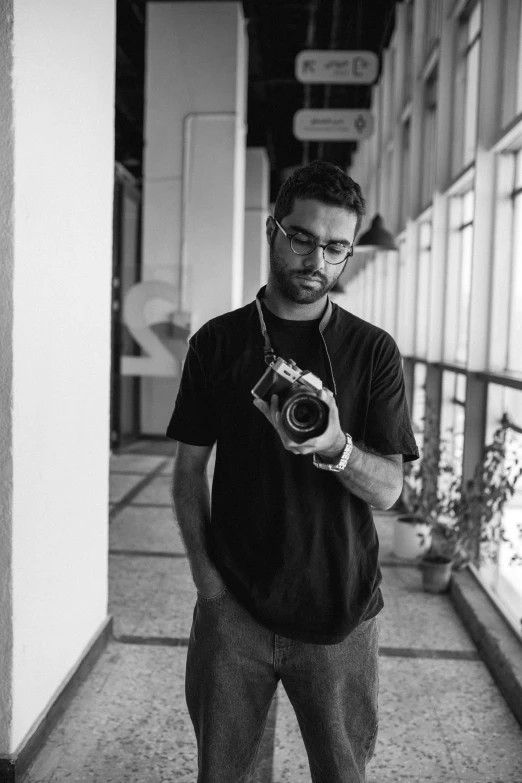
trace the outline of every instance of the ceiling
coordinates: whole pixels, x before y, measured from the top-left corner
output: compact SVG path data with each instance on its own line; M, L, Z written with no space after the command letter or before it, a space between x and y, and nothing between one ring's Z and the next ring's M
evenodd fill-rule
M366 108L370 106L371 88L366 86L320 85L303 85L294 78L294 58L303 49L371 50L380 56L387 45L393 31L396 0L242 0L249 40L247 146L267 146L271 168L271 195L273 199L287 168L315 158L322 158L343 166L349 165L356 146L356 142L302 142L294 138L292 130L293 115L300 108ZM116 127L116 158L140 180L142 173L144 52L145 48L146 0L117 0Z

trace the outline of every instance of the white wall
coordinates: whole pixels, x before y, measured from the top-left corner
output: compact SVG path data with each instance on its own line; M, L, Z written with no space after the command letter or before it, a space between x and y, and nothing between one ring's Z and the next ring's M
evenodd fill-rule
M247 41L241 2L165 2L147 2L147 28L145 145L142 280L159 280L172 286L168 301L155 300L147 312L149 320L170 321L174 312L188 312L192 332L210 318L242 304L246 89L247 73ZM143 377L141 385L141 429L143 433L164 434L173 408L179 382L179 369L174 377Z
M12 211L14 182L13 173L12 90L11 78L12 68L12 0L6 0L0 6L0 238L0 353L1 361L0 384L0 616L0 756L9 752L11 719L12 626L12 531L11 527L12 507L12 339L13 239Z
M107 615L107 572L110 328L114 135L115 0L45 0L14 0L14 209L13 438L13 654L11 752L15 750L60 687Z

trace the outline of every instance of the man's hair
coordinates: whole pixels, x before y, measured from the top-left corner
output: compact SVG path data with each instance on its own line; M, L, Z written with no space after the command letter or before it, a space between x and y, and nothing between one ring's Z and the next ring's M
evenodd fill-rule
M282 185L277 196L274 209L274 216L279 222L293 210L295 199L313 199L329 205L343 208L357 215L355 237L359 230L362 219L366 212L366 204L359 185L340 168L332 163L320 160L315 160L306 165L297 168Z

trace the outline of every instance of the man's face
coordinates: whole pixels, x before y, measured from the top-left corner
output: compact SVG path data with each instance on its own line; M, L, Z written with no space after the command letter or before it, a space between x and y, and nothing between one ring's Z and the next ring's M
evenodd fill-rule
M283 297L292 302L300 304L309 304L317 301L331 290L344 269L346 261L335 266L324 261L323 248L317 247L308 255L297 255L291 249L289 240L277 226L273 219L269 218L267 222L267 236L270 247L270 282L274 283ZM279 222L288 234L303 232L314 237L318 243L342 242L351 247L353 243L357 219L356 214L340 207L331 206L313 199L295 199L292 212Z

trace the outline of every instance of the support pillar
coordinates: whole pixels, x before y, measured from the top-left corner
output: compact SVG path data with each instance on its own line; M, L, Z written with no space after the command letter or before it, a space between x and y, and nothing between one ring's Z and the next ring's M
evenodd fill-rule
M30 0L5 0L0 7L0 282L3 297L0 318L0 352L3 358L0 385L0 714L0 780L10 783L21 776L20 757L38 744L35 738L51 726L58 694L71 683L75 671L107 623L107 575L112 233L114 161L115 0L76 0L73 10L62 0L35 3Z

